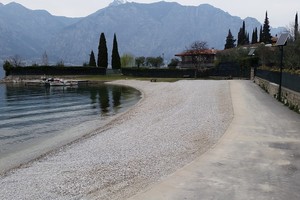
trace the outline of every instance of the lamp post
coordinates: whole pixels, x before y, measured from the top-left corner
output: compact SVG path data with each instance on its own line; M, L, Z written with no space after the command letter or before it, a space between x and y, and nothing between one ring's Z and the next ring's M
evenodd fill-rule
M281 93L282 88L281 90L282 84L282 79L283 63L283 45L281 45L279 46L280 54L280 74L279 83L278 96L278 100L281 101L281 94L282 92Z
M278 96L278 100L281 101L281 97L282 95L281 96L282 91L281 93L282 87L282 78L283 62L283 47L287 44L287 40L289 35L289 33L282 33L276 43L276 46L278 46L280 51L280 74L279 83Z
M250 60L249 64L252 69L252 65L251 67L252 63L251 60L254 55L255 57L254 51L255 53L255 48L251 48L248 54L248 55L250 59ZM253 70L253 74L252 75L252 70L251 68L250 77L252 79L254 79L256 75L256 66L254 66Z

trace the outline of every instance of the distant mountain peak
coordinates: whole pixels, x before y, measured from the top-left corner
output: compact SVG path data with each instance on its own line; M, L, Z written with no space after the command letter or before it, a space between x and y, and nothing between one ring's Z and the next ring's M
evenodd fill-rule
M22 9L22 10L26 9L26 10L28 9L21 4L15 2L11 2L3 6L7 7L5 8L16 9Z
M125 0L114 0L113 2L108 5L111 6L116 6L127 3L127 1Z
M41 11L26 9L22 9L21 5L16 3L11 3L0 7L0 19L1 24L0 33L0 62L10 56L18 54L29 61L39 62L41 54L46 51L52 62L63 59L65 63L80 64L88 59L88 53L92 49L97 49L98 36L100 31L105 33L107 41L112 41L115 32L118 36L120 54L128 52L136 56L156 56L164 54L166 60L171 59L175 54L184 50L186 46L196 41L206 41L210 47L214 47L217 49L223 49L228 31L230 29L234 37L237 37L239 30L242 25L242 19L225 12L208 4L204 4L197 6L183 6L177 3L158 0L154 3L134 3L134 0L109 0L112 2L109 9L104 8L84 18L77 18L57 17L46 13L46 11ZM258 28L262 26L256 19L246 18L246 28L248 33L252 32L254 28ZM112 49L112 43L108 42L108 49Z
M14 2L11 2L5 5L10 6L15 6L24 7L24 6L18 3L13 1Z
M213 5L206 3L202 3L204 4L200 4L199 7L204 7L215 8L217 7L211 6Z

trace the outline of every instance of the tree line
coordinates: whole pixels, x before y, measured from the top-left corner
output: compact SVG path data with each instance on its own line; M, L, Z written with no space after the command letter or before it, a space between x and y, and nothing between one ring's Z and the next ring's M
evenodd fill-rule
M100 35L99 43L98 48L98 54L97 61L96 63L95 55L92 49L92 52L91 50L89 63L88 65L94 67L100 67L107 68L108 66L108 53L105 35L103 32ZM111 57L111 61L112 69L120 69L121 67L121 61L118 49L118 46L116 34L114 34L113 43L112 53Z
M119 69L122 67L131 67L135 66L140 67L159 67L164 64L164 60L162 56L154 57L145 57L141 56L139 57L135 57L129 53L125 53L121 58L118 49L118 43L116 34L114 34L113 41L113 46L111 56L111 65L112 69ZM89 62L83 64L83 66L98 67L108 69L108 51L105 34L102 32L100 35L98 47L98 54L96 55L92 49L89 55ZM19 55L15 55L6 60L3 65L4 70L8 72L11 68L16 67L20 67L25 66L25 61L24 63ZM49 61L48 56L46 50L42 55L41 62L41 66L49 66ZM60 60L53 66L64 67L65 65L63 60ZM35 63L31 65L36 67L40 64Z
M118 49L118 44L116 36L116 34L114 34L113 45L111 59L111 63L112 69L119 69L122 67L130 67L135 66L139 68L140 67L159 67L163 65L164 63L163 57L160 56L156 57L143 57L145 56L135 57L130 53L126 53L120 57ZM108 57L106 41L105 34L101 33L99 41L98 49L98 53L97 62L96 59L95 54L93 50L91 51L88 66L97 67L102 67L107 68L108 66Z
M226 38L225 48L223 49L228 49L236 47L235 42L237 41L237 46L241 46L246 45L259 43L270 44L272 43L272 37L270 32L270 28L268 14L266 11L263 27L262 25L260 28L259 34L257 27L252 31L252 35L251 40L250 42L250 37L248 32L246 30L245 22L244 20L242 26L240 29L237 36L237 40L236 40L232 34L231 30L229 28L228 34Z
M280 64L279 48L274 48L277 46L265 44L272 44L272 37L270 33L269 19L266 11L266 15L263 26L260 27L259 33L256 27L253 31L251 41L249 39L249 33L246 32L245 27L245 21L239 31L238 35L238 39L235 40L230 29L226 38L225 48L223 48L227 51L219 52L217 56L218 58L218 62L237 62L244 66L261 66L264 68L272 68L274 69L279 68ZM284 48L284 69L291 72L300 74L300 41L299 36L300 36L298 20L298 13L296 13L294 23L291 27L289 31L289 38L287 44ZM249 57L249 49L235 48L240 46L254 44L255 44L255 53ZM237 42L237 47L235 44L236 40Z

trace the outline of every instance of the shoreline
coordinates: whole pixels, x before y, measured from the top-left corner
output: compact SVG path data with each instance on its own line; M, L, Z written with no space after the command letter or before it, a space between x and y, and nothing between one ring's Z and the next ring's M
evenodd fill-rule
M34 161L12 170L4 176L0 176L0 185L6 193L0 199L12 199L20 197L36 199L44 197L63 198L113 199L123 199L131 196L172 173L195 159L214 145L225 132L233 117L232 107L228 81L183 81L172 83L152 83L144 81L114 81L108 84L119 84L137 88L142 94L142 99L136 104L123 113L119 114L97 130L85 137L79 139L51 152ZM35 188L39 184L39 189ZM18 193L13 192L17 189Z
M68 145L87 137L96 131L110 122L109 119L101 120L97 119L97 120L86 122L79 125L73 128L66 130L59 134L48 138L44 138L41 140L37 139L36 143L29 147L29 144L19 150L15 152L8 153L0 159L0 176L11 172L12 171L22 167L22 166L27 165L46 156L51 153L56 151L61 148ZM95 127L88 130L74 130L81 126L87 126L91 123L94 123L97 122L101 124L100 127ZM71 136L70 136L69 132L72 132Z
M0 176L10 173L12 171L22 167L38 160L50 154L59 150L59 149L77 142L92 136L96 132L101 129L105 128L111 122L125 113L141 101L143 97L141 92L141 99L137 101L137 103L127 108L123 111L112 116L100 117L96 119L87 121L79 124L71 128L65 130L53 136L46 137L39 139L39 138L32 142L20 147L14 151L7 153L0 157ZM108 84L110 83L101 82L101 84ZM8 83L13 83L11 82L5 82ZM96 82L92 85L97 84Z

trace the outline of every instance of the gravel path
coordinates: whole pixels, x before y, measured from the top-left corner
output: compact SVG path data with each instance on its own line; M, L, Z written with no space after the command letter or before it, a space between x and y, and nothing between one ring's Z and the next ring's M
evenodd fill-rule
M143 81L116 81L115 84L121 84L134 87L142 91L144 98L135 106L125 113L112 120L109 124L101 128L93 135L61 148L42 158L0 177L0 200L19 199L125 199L144 189L148 186L160 180L195 159L210 147L215 144L225 131L230 123L233 115L228 81L190 81L186 80L173 83L154 83Z

